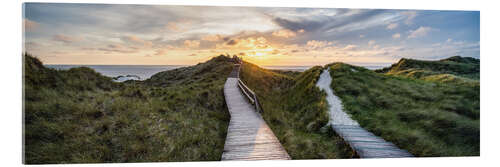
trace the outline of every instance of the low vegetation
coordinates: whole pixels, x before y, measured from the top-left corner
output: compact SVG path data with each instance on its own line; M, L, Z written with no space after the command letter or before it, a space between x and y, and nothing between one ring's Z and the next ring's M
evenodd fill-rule
M266 70L250 63L246 62L242 66L240 74L241 78L257 95L264 111L262 115L290 156L294 159L303 159L348 158L353 157L354 153L343 141L339 136L335 134L327 124L328 122L327 103L325 99L326 94L320 91L315 85L316 81L321 73L321 66L314 67L302 73Z
M64 163L138 162L181 161L194 161L219 160L222 153L229 119L229 115L223 97L222 89L226 78L232 69L232 65L229 58L222 56L217 57L207 62L193 66L160 73L145 81L130 81L123 83L112 82L111 78L103 76L89 68L75 68L68 70L58 70L46 68L36 57L25 54L24 90L25 94L24 128L25 144L25 162L29 164Z
M111 78L102 75L89 68L84 67L61 70L47 68L35 57L25 53L24 91L25 105L24 118L25 162L29 164L64 163L141 162L220 160L224 145L229 116L223 95L223 88L226 78L232 70L232 60L226 56L219 56L198 65L161 72L144 81L113 82ZM264 111L262 115L292 159L310 159L353 158L355 154L328 124L328 104L325 98L326 94L315 85L323 69L329 67L333 80L331 85L336 95L340 97L347 112L365 128L417 156L479 156L479 60L471 58L452 57L438 61L426 61L403 59L390 67L376 71L341 63L333 63L324 67L316 66L304 72L267 70L247 62L242 65L240 77L257 95Z
M403 58L398 62L389 67L378 70L375 72L404 76L416 79L423 79L432 80L432 78L448 78L448 80L442 80L438 79L438 81L450 81L449 78L455 78L459 80L463 80L464 79L468 81L473 80L479 80L480 76L480 63L478 59L467 57L454 56L449 58L436 61L428 61L409 59ZM446 77L439 77L441 76L448 76Z
M364 68L341 63L328 64L333 81L331 85L336 95L340 97L345 109L365 128L417 156L479 156L479 118L480 114L479 109L479 79L479 73L478 60L467 58L453 57L439 61L423 61L403 59L389 68L375 72ZM461 77L457 80L429 79L430 77L446 76ZM416 75L404 72L410 69L416 71L420 70L429 75Z

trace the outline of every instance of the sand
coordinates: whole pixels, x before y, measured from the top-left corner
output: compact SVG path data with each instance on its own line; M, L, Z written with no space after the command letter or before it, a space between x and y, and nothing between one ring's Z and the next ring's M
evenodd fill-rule
M334 93L330 86L332 79L328 69L323 70L317 83L316 82L316 86L327 93L327 97L326 98L329 105L329 108L330 120L329 124L334 125L359 125L356 121L352 120L350 116L345 112L344 113L343 107L341 101Z

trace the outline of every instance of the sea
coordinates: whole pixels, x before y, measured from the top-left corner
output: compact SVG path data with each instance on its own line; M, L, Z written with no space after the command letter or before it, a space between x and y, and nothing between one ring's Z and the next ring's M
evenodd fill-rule
M45 65L46 67L61 70L66 70L71 68L82 67L88 67L95 70L95 71L100 73L105 76L115 78L114 80L118 82L122 82L128 80L145 80L149 78L155 74L159 72L170 70L182 67L186 67L182 65Z
M302 72L314 66L262 66L267 69L278 70L293 71ZM377 65L369 64L371 65L359 65L357 66L361 66L371 70L381 69L388 66L388 65L383 64Z
M182 67L186 67L188 65L45 65L46 67L61 70L66 70L71 68L82 67L87 67L91 68L100 73L106 76L114 78L114 80L118 82L122 82L128 80L145 80L149 78L155 74L159 72L170 70ZM302 72L312 67L313 66L263 66L267 69L292 71ZM383 68L383 66L365 66L366 68L371 69L376 69Z

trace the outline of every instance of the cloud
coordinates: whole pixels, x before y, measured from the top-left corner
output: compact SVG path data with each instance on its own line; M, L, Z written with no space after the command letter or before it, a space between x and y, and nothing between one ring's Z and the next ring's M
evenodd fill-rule
M402 36L401 35L400 33L395 33L397 34L393 34L392 37L392 38L397 39L398 39Z
M123 48L123 46L119 44L109 44L108 47L114 49Z
M90 47L81 47L78 49L85 51L92 51L96 50L96 48Z
M274 54L275 55L280 53L281 51L277 49L274 49L271 54Z
M432 43L440 42L444 44L447 38L454 38L450 45L458 41L477 41L479 22L479 12L449 11L444 12L434 11L417 11L357 9L285 8L182 6L136 5L93 5L71 4L40 4L32 3L26 5L25 27L34 27L36 31L26 33L26 41L33 41L42 45L36 53L43 56L54 50L68 51L75 58L71 63L83 60L90 60L89 56L99 55L103 52L117 53L117 57L108 55L91 61L105 61L115 63L112 59L119 58L120 62L125 61L139 63L134 56L142 57L147 54L151 56L164 55L159 59L177 61L176 56L196 53L200 57L185 57L184 63L189 64L220 53L245 54L249 57L259 54L264 55L267 63L298 64L303 63L318 64L330 62L341 56L355 55L345 60L368 61L385 61L384 57L376 57L390 51L382 49L393 46L404 46L410 49L428 49ZM415 56L423 55L416 51L396 51L387 55ZM444 33L436 33L421 26L421 21L425 21L425 26L440 27ZM273 52L282 55L289 54L291 59L274 58ZM400 39L421 38L426 35L425 40L412 40L405 43ZM459 18L464 19L459 22L448 23L444 21ZM467 51L468 55L479 55L478 52ZM309 60L310 55L318 55L318 59ZM361 60L360 55L372 58ZM466 24L471 24L473 28L463 27ZM72 43L69 45L53 45L58 44ZM53 34L63 33L57 37ZM333 56L327 60L325 56ZM377 41L370 44L369 40ZM170 49L167 45L175 46ZM448 27L462 27L458 29ZM27 22L37 21L33 24Z
M28 19L26 17L23 21L25 30L27 31L31 31L37 28L40 25L36 22Z
M185 20L180 20L178 21L171 21L166 24L165 23L165 28L171 32L181 32L186 31L191 24L191 21Z
M314 49L320 48L324 47L328 45L332 45L333 43L334 42L324 41L311 40L306 43L306 44L309 48Z
M107 47L105 47L97 48L98 51L102 51L107 54L112 53L135 53L139 51L138 48L131 47L127 47L120 44L108 44Z
M355 45L353 45L351 44L346 46L342 49L345 50L353 50L357 48L359 46Z
M68 52L60 51L53 51L50 53L58 55L64 54L68 54Z
M198 48L200 44L200 41L198 40L185 40L184 42L184 46L188 48Z
M407 11L400 13L404 15L407 17L405 21L405 25L406 24L408 25L413 24L413 19L417 16L417 12L415 11Z
M160 49L156 50L154 55L157 56L162 56L167 54L168 53L166 49Z
M453 41L453 39L449 38L448 38L446 42L448 42L448 43Z
M168 30L176 32L180 31L180 30L176 23L172 22L170 22L165 25L165 26Z
M73 37L61 34L57 34L53 36L52 40L65 43L67 44L75 42L80 40L79 38L75 37Z
M25 42L24 48L25 46L25 51L31 52L31 51L35 50L39 50L42 46L42 45L36 42L35 42L29 41L31 42Z
M217 34L215 35L207 35L203 36L201 40L214 42L218 41L223 40L223 37L221 35Z
M231 39L226 42L217 44L215 45L215 49L219 52L223 52L233 54L238 54L242 52L246 55L251 57L254 56L271 55L275 49L269 41L264 37L260 36L261 37L257 37L253 36L255 37L241 38L237 38Z
M139 37L131 35L127 35L129 36L122 36L120 39L125 42L127 43L143 45L144 46L149 47L153 45L153 42L141 39Z
M298 20L300 21L291 20L284 18L277 17L272 20L275 24L276 24L284 28L289 29L293 31L301 30L308 31L314 31L320 29L324 24L323 22L314 20Z
M369 46L371 46L375 44L377 42L374 40L370 40L368 43Z
M332 17L327 20L325 20L326 24L321 30L333 34L343 33L355 31L364 30L386 24L386 22L390 22L394 20L395 15L391 13L386 10L357 10L353 9L351 10L357 12L349 12L353 14L345 14L338 17Z
M187 55L188 56L197 56L197 54L193 54L195 53Z
M389 24L386 28L390 30L394 29L398 27L398 24L396 23L393 23Z
M430 45L423 46L411 47L405 50L398 52L397 54L403 57L410 57L420 59L440 59L452 56L460 55L461 56L472 57L479 58L480 49L479 46L479 42L471 42L460 41L456 42L437 43Z
M397 15L394 14L385 10L366 10L344 9L325 9L318 13L319 9L310 10L304 9L296 9L294 10L290 10L275 14L270 14L274 17L273 22L283 28L295 31L302 29L313 34L320 35L320 36L331 35L365 29L383 24L388 21L393 21Z
M417 29L415 30L410 30L410 36L409 34L408 38L416 38L426 36L432 29L433 31L433 29L429 27L424 27L422 26Z
M287 38L295 37L297 34L295 32L288 29L282 29L280 30L274 31L272 34L273 36ZM305 30L301 29L299 31L303 30L302 31L302 32Z
M229 46L235 45L239 42L235 39L233 39L229 40L226 44L227 45L231 45Z

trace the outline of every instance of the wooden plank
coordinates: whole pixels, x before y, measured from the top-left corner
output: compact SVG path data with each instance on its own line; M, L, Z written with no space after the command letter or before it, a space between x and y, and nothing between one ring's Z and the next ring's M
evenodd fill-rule
M240 64L235 64L232 71L228 77L231 78L239 78L239 70Z
M221 160L287 160L291 159L287 152L282 146L272 131L267 125L259 113L256 112L254 107L250 104L238 87L239 86L246 86L244 85L238 85L238 75L231 75L237 77L229 77L224 86L224 94L227 106L231 116L225 143L224 149ZM235 69L240 67L235 66Z
M347 142L354 151L356 151L361 158L393 158L410 157L414 156L405 150L400 149L392 143L388 142L383 139L364 129L358 125L331 125L336 132L340 136Z
M356 152L362 158L374 158L397 157L411 157L412 155L405 150L400 149L392 143L386 141L382 138L377 136L363 128L344 111L340 100L334 93L331 87L332 80L329 68L323 70L318 81L317 80L316 86L327 93L327 101L330 106L330 122L334 131Z
M267 125L260 115L247 99L258 105L254 93L239 80L239 65L235 65L234 69L230 76L227 80L224 87L224 94L227 106L231 116L226 139L222 160L286 160L291 159L286 151L281 145L272 131ZM413 157L407 150L403 150L368 131L358 125L333 125L333 129L340 135L361 158L385 158L408 157Z

